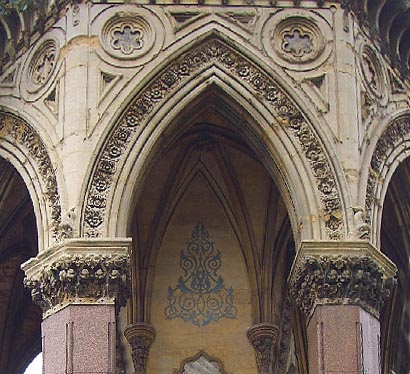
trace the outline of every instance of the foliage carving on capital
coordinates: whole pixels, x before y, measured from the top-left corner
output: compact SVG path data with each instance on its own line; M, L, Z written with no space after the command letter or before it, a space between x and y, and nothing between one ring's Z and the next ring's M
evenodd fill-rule
M132 357L134 366L135 374L145 374L146 372L149 353L149 349L155 338L156 334L154 327L152 325L145 323L142 322L130 325L125 329L124 334L131 347L132 351Z
M274 351L276 346L278 334L278 327L270 323L259 323L249 328L247 332L247 336L255 351L259 374L271 374L274 369Z
M58 307L69 303L82 302L101 302L105 301L116 302L117 307L125 305L129 292L129 281L130 277L129 264L129 256L123 254L119 255L107 254L88 254L86 255L64 255L57 259L37 273L25 278L24 283L27 288L31 289L31 294L34 301L42 308L45 315L49 314Z
M395 277L386 275L381 266L373 259L367 255L355 256L301 256L291 277L291 295L296 303L309 319L316 305L339 305L344 304L361 306L365 310L378 318L380 310L389 296L395 283Z

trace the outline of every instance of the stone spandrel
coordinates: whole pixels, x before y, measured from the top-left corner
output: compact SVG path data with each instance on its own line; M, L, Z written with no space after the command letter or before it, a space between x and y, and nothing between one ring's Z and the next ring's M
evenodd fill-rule
M368 242L363 241L357 242L315 242L302 242L293 266L289 280L291 293L293 298L308 319L312 316L317 305L357 305L377 318L396 281L394 277L397 270L394 264L385 256Z

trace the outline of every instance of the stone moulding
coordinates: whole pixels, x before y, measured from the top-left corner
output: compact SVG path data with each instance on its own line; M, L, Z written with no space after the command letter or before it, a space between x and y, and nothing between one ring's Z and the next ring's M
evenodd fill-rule
M132 351L132 357L134 366L135 374L144 374L146 373L149 351L151 345L155 339L156 334L155 330L153 326L147 323L141 322L127 326L124 332L124 335L131 347Z
M302 243L292 268L289 282L291 295L309 320L317 305L357 305L378 318L380 309L390 294L392 288L395 284L395 274L397 270L394 264L385 256L368 242L313 242L302 242Z
M55 240L59 240L59 226L61 222L61 212L60 197L54 168L45 145L36 130L22 120L10 114L0 113L0 145L3 140L8 140L25 148L25 154L32 158L37 168L42 184L42 191L47 204L50 217L50 223L52 235Z
M271 374L274 370L274 350L276 346L279 328L275 325L270 323L260 323L254 325L249 328L247 332L247 336L255 351L256 356L256 360L259 374Z
M114 304L119 307L125 305L129 292L130 273L129 262L129 249L131 241L127 239L122 239L114 241L96 240L81 241L72 239L41 253L36 257L23 264L22 268L26 274L24 285L31 290L33 300L43 309L44 317L51 315L69 304L99 304L103 303Z
M410 140L410 115L407 114L394 119L383 132L378 140L371 159L369 172L367 181L365 205L366 211L366 222L371 223L372 216L378 196L377 197L378 183L382 175L384 178L384 168L391 167L393 160L389 160L390 162L386 166L386 162L392 153L401 147L406 148L409 146L404 143Z
M147 125L155 111L190 78L207 66L217 65L243 84L262 102L270 108L285 131L294 136L305 158L310 165L315 180L322 205L322 210L328 239L337 240L343 238L344 228L343 213L335 176L323 146L309 122L278 82L259 67L222 40L212 36L196 47L184 53L165 69L158 73L145 88L141 90L116 123L102 148L91 175L82 216L82 232L87 237L100 237L103 232L108 202L112 197L112 187L119 178L119 172L142 128Z
M292 331L293 314L294 308L294 303L292 298L287 294L286 299L285 297L282 313L280 331L280 335L278 347L279 348L278 357L278 374L286 374L287 365L288 361L289 349Z

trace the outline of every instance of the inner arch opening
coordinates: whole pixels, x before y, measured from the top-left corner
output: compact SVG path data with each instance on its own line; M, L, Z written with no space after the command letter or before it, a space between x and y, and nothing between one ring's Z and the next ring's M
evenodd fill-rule
M0 157L0 333L0 373L10 373L23 374L26 368L33 359L41 350L41 326L42 314L41 309L32 302L30 293L23 285L24 274L20 267L22 263L37 255L38 251L36 220L33 205L24 181L13 166L5 159Z
M128 323L146 322L153 325L156 331L156 338L150 350L148 372L168 373L201 350L212 352L219 350L222 355L212 355L221 361L228 372L237 372L246 357L248 371L257 373L255 353L246 336L247 329L256 323L267 322L282 328L287 292L286 281L295 253L295 243L286 205L276 181L264 165L273 160L262 159L260 150L255 149L256 139L251 139L245 125L237 122L238 114L216 90L210 89L197 100L186 108L161 136L160 143L146 171L142 185L135 194L132 204L132 215L128 230L133 239L133 272L132 299L128 311ZM296 338L291 327L283 345L290 358L283 361L286 371L302 372L302 363L305 359L303 334L300 330ZM227 340L235 341L235 345L226 345Z
M409 193L410 183L410 159L406 158L395 171L388 187L383 207L381 230L381 249L396 265L398 269L397 276L397 285L382 314L382 340L384 356L383 361L383 373L407 373L410 366L410 289L408 280L410 276L410 231L410 197Z

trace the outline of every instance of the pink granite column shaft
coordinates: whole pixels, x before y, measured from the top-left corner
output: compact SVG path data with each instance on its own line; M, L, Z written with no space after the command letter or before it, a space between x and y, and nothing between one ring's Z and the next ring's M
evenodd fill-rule
M338 373L351 374L368 373L377 374L381 374L380 363L380 352L379 348L380 340L380 325L378 320L373 316L358 306L350 305L324 305L316 308L309 322L307 330L308 338L309 364L309 374L334 374Z
M43 374L74 374L87 373L91 374L98 373L111 374L115 373L115 339L116 335L115 314L115 305L84 305L69 305L45 319L42 324L43 354Z
M114 305L85 305L70 305L45 319L42 324L43 350L43 374L56 374L105 373L110 374L115 372L115 310Z

